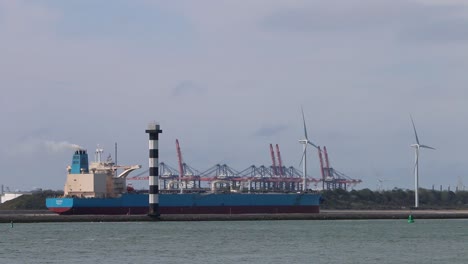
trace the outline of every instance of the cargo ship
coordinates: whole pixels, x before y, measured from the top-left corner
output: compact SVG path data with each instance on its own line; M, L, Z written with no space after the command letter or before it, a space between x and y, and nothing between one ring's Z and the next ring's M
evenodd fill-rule
M49 210L62 215L77 214L119 215L140 214L148 214L149 208L149 194L133 190L126 183L126 177L133 171L142 167L140 165L124 166L116 166L110 157L105 161L101 160L102 149L97 148L95 155L95 161L88 165L88 152L84 149L77 149L74 153L71 166L67 167L67 177L64 189L64 197L46 198L46 205ZM252 192L241 189L233 190L217 188L208 189L204 190L190 191L182 193L161 190L159 197L159 214L264 214L287 213L319 213L320 194L303 192ZM123 171L118 174L118 170Z

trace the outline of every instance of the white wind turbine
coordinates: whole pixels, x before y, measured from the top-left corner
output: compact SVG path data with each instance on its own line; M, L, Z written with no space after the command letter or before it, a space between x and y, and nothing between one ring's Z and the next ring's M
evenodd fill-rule
M303 108L301 106L302 115L303 119L304 133L305 139L302 139L298 141L302 144L303 144L303 153L301 161L303 169L303 181L302 190L305 192L307 188L306 183L307 171L306 152L308 144L312 145L313 146L318 149L318 147L310 141L308 139L306 125Z
M378 191L380 191L378 192L383 191L383 182L389 181L390 180L386 179L379 178L378 181L379 182L378 185Z
M431 149L435 150L436 149L426 145L420 144L418 137L413 119L411 115L410 116L415 134L416 144L413 144L410 146L415 148L415 165L414 169L415 181L415 208L418 208L419 204L418 194L419 182L418 166L419 156L419 152L420 148L424 148Z

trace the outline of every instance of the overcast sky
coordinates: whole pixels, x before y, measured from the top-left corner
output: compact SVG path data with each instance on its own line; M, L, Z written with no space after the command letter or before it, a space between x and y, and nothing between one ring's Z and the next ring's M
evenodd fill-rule
M300 169L302 146L297 141L303 137L301 105L306 117L309 139L319 146L327 146L332 166L351 177L364 181L354 188L377 188L378 179L384 179L383 188L414 188L414 151L410 146L415 140L409 115L413 115L421 143L436 147L436 151L422 149L420 160L420 187L430 188L434 185L454 188L461 181L468 185L467 149L468 107L468 1L431 0L281 1L266 0L244 1L94 1L0 0L0 120L1 124L0 183L15 189L28 190L33 188L62 189L73 151L63 146L74 143L89 150L91 160L97 144L104 148L106 155L114 152L114 141L119 143L118 163L148 165L147 122L158 121L163 131L160 137L160 160L177 167L175 139L179 139L185 162L202 172L218 163L225 163L239 171L253 165L271 165L269 143L279 144L284 164ZM318 157L315 150L309 147L308 164L309 177L320 178Z

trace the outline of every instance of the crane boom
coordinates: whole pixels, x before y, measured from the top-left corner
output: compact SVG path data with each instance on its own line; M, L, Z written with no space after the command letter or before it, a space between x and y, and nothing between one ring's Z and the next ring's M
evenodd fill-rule
M326 171L326 176L333 176L331 175L330 174L330 166L328 156L327 150L325 145L324 147L324 150L325 160L327 171L326 169L327 173Z
M321 151L320 145L318 148L318 152L320 163L321 172L322 180L324 181L325 179L324 164L322 153L322 149Z
M184 192L183 191L182 186L182 177L184 174L183 169L183 165L182 156L178 139L176 139L176 146L178 158L179 176L179 183L180 193Z
M270 150L272 162L273 173L274 175L278 175L277 170L275 159L275 157L272 144L270 144Z
M283 170L282 161L279 148L278 144L276 144L276 148L278 161L279 171L279 175L283 176L284 175Z

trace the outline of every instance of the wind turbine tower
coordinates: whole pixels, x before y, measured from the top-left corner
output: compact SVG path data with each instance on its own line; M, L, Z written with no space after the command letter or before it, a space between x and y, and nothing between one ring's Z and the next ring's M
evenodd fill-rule
M419 206L418 190L419 186L419 173L418 168L419 156L419 152L421 148L424 148L431 149L435 150L436 149L426 145L420 144L415 126L414 121L411 115L410 116L414 131L416 142L416 143L410 146L415 148L415 164L414 168L415 184L415 208L418 208Z
M307 133L305 118L303 109L301 106L302 115L303 119L304 135L304 139L299 140L299 143L303 144L303 153L301 161L303 169L303 180L302 189L304 193L307 189L307 180L306 182L307 174L307 153L306 153L308 144L309 145L313 145L312 146L318 149L318 147L310 141L309 141Z

